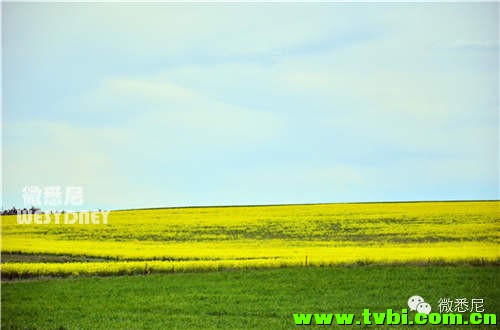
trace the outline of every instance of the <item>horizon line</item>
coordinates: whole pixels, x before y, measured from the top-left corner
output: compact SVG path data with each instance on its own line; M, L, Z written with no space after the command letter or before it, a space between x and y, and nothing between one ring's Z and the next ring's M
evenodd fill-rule
M168 206L121 209L112 209L109 211L122 211L145 210L177 209L206 208L219 208L242 207L263 207L286 206L330 205L349 204L385 204L408 203L423 203L440 202L444 203L449 202L491 202L500 201L500 199L459 199L455 200L423 200L379 201L365 201L333 202L298 203L283 203L261 204L239 204L205 205Z
M122 211L147 210L178 209L209 208L216 208L259 207L293 206L333 205L356 204L392 204L415 203L441 203L464 202L500 202L500 199L453 199L451 200L405 200L383 201L359 201L337 202L324 202L302 203L282 203L260 204L230 204L208 205L195 205L173 206L143 207L118 209L111 209L97 208L98 211L109 211L118 212ZM45 213L51 211L55 213L68 212L76 213L86 211L93 212L90 210L80 210L76 211L66 210L45 210L38 208L36 208ZM16 209L32 209L27 207L20 208L14 207ZM2 209L2 211L10 210L11 208Z

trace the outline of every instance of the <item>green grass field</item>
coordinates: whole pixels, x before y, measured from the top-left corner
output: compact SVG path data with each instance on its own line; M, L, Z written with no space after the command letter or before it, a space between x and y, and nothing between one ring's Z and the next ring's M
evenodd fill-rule
M224 272L174 274L156 274L143 276L93 277L74 277L59 279L4 283L2 290L2 324L4 329L202 329L216 328L237 329L294 329L293 313L361 313L364 308L381 312L388 308L399 310L407 307L407 297L417 294L423 296L436 310L439 298L484 298L486 312L495 313L499 311L498 267L494 266L353 266L349 267L318 267L228 271ZM491 326L453 326L447 328L480 329L495 328ZM400 329L405 327L383 326L370 326L369 329ZM443 328L429 325L424 328Z

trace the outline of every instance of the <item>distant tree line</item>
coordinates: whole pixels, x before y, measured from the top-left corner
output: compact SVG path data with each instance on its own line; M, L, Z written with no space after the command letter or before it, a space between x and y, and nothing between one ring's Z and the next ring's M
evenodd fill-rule
M10 209L3 210L0 214L1 215L8 215L27 214L36 214L34 213L42 214L46 214L39 208L37 208L33 206L30 208L19 208L13 207ZM47 212L51 214L58 213L59 213L63 214L67 212L64 210L60 210L62 211L53 211ZM98 209L98 213L99 212L103 211L100 209ZM71 211L67 211L70 212L71 214Z
M10 215L25 214L32 213L30 214L39 213L43 213L40 208L36 208L33 206L30 208L20 208L12 207L11 209L3 210L1 213L1 215Z

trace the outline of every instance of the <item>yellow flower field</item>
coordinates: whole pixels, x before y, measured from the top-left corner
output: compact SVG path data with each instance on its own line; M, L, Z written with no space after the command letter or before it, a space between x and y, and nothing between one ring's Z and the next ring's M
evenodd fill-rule
M436 202L402 203L334 204L277 206L182 208L121 211L111 211L107 224L39 224L18 224L17 216L2 216L2 254L7 261L2 264L3 277L26 277L46 275L96 275L209 270L242 268L345 264L365 262L401 263L410 262L464 262L477 261L496 262L500 259L499 240L499 201L482 202ZM101 260L85 262L36 262L37 255L83 256ZM9 254L32 255L36 256L25 262L9 262Z

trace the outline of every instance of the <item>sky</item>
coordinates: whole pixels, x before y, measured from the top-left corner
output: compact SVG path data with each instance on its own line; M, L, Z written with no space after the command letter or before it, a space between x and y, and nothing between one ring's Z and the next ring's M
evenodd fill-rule
M2 3L2 139L2 207L23 206L25 188L82 187L84 198L82 205L42 205L42 209L117 209L174 206L426 200L499 199L498 152L499 62L498 3L231 3L208 4L204 3Z

